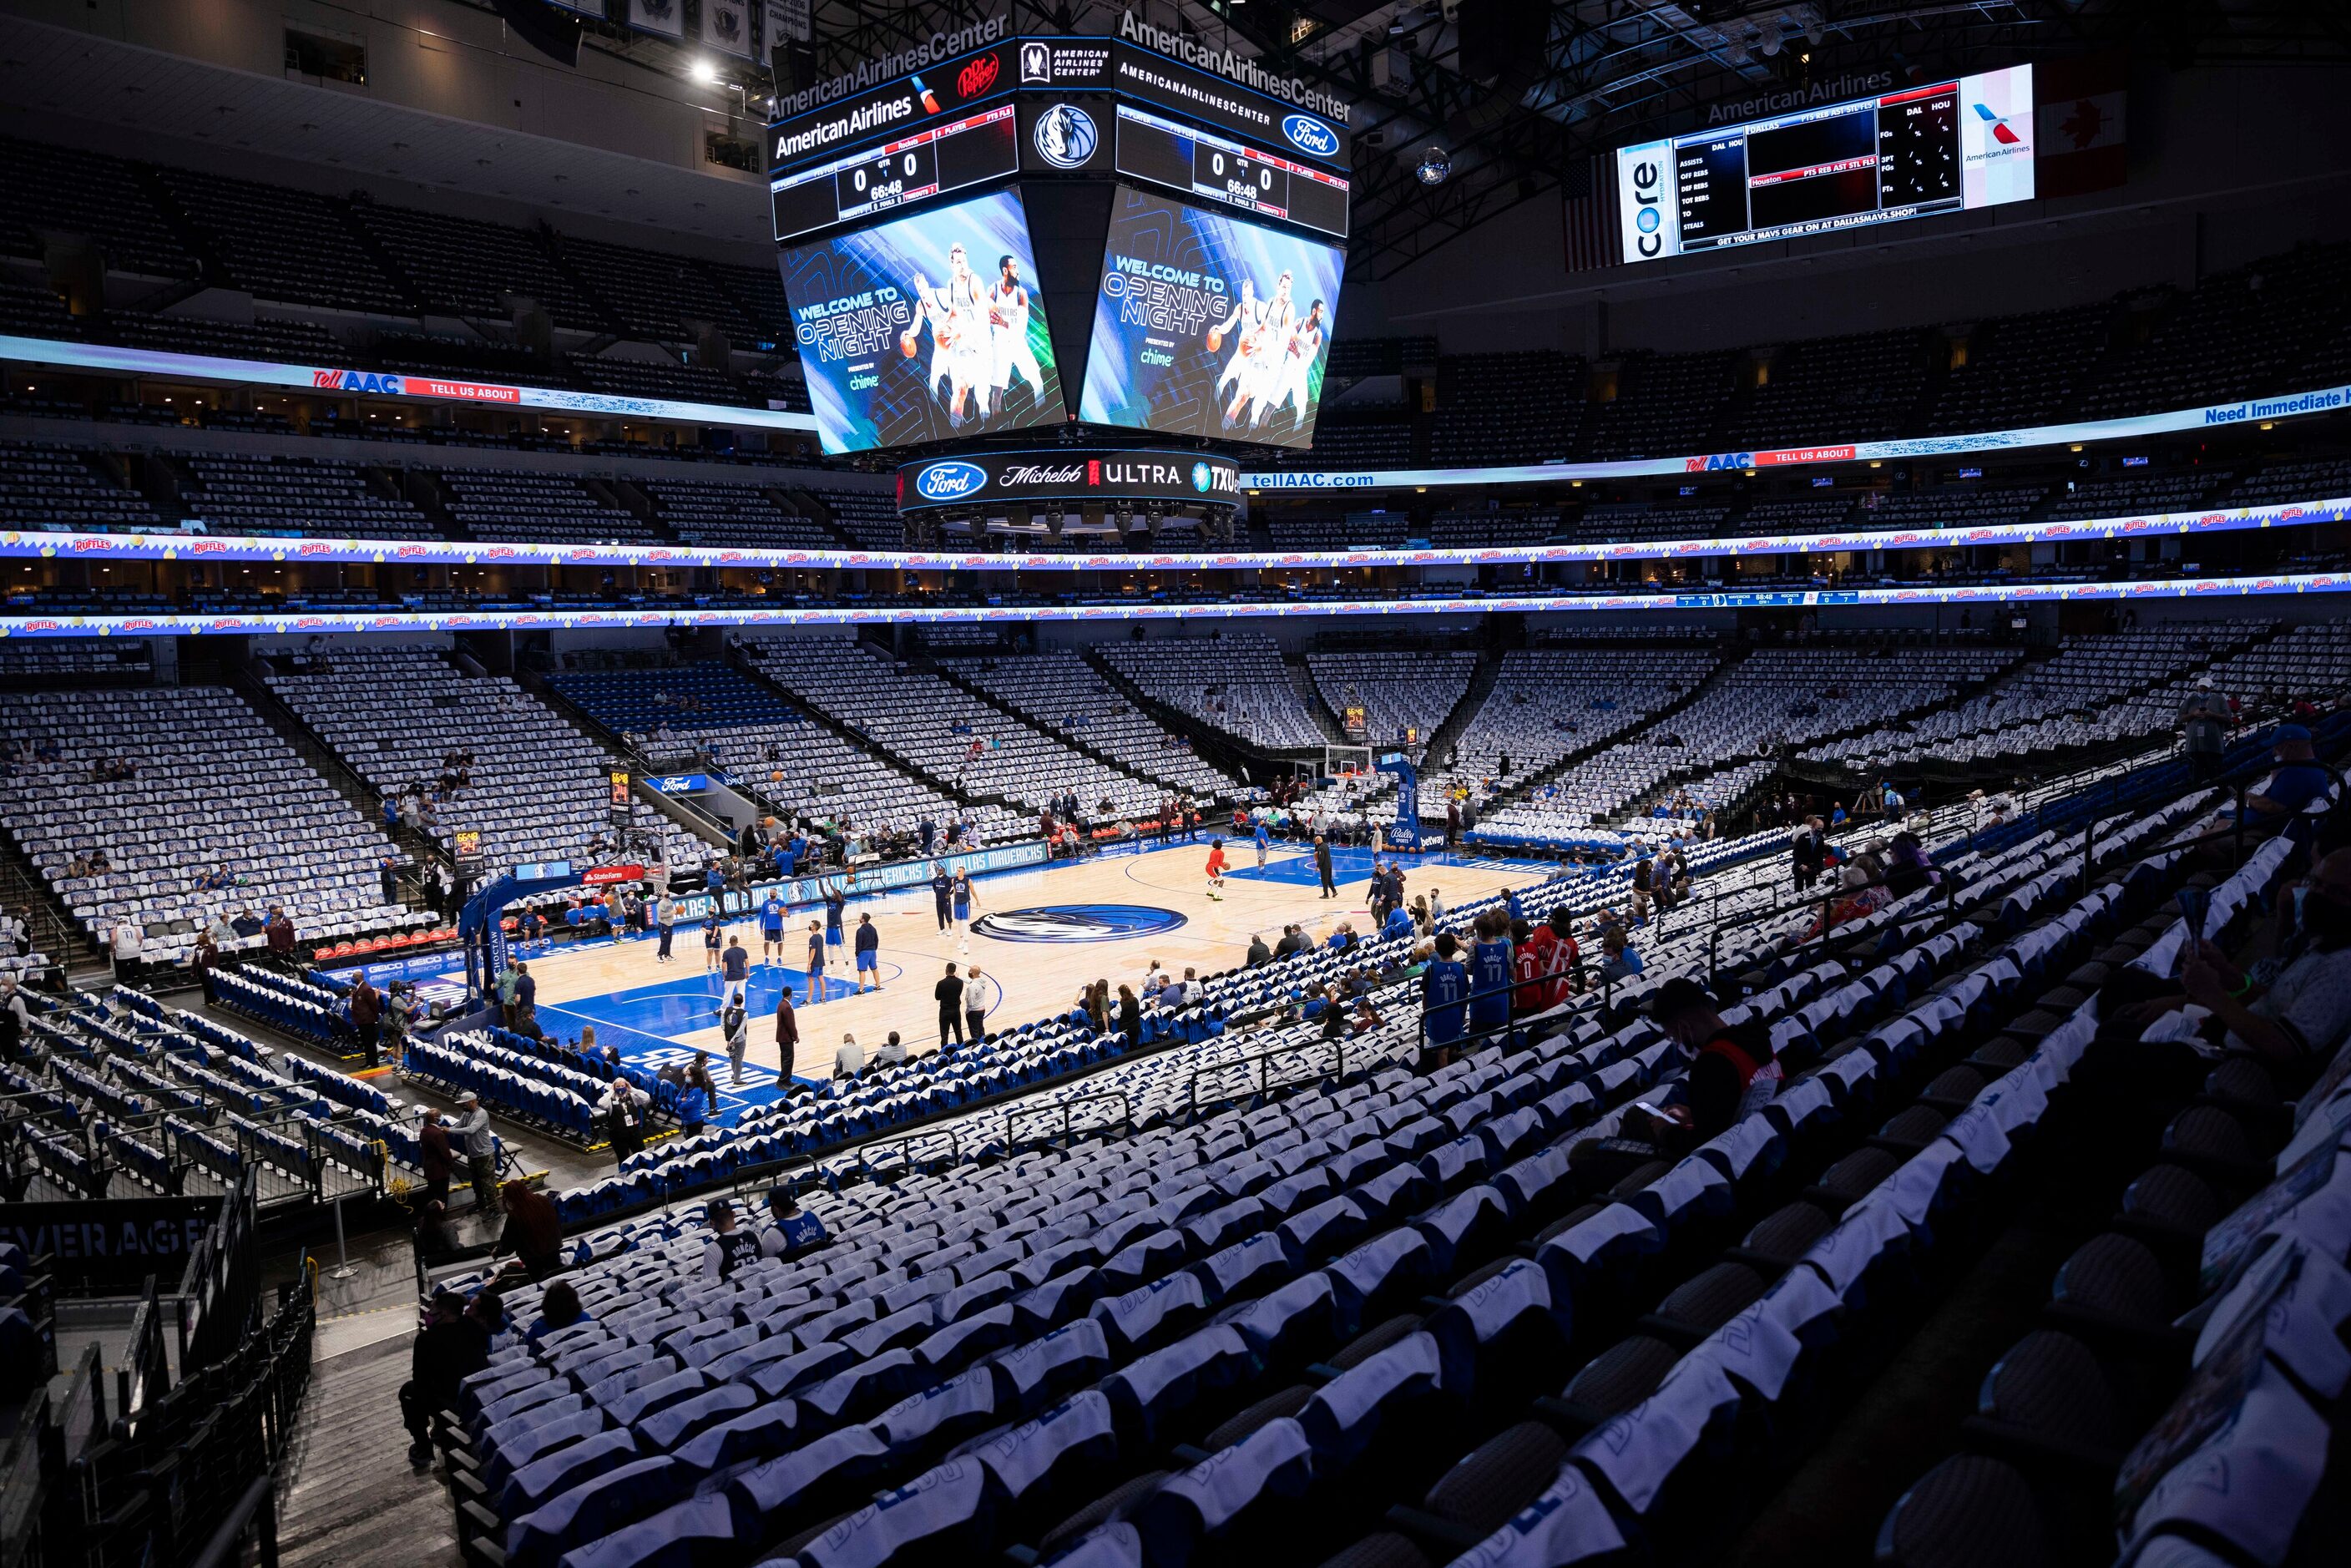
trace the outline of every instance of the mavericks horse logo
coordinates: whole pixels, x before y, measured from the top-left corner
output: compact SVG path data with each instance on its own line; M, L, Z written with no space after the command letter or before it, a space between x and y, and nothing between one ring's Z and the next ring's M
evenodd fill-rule
M1069 943L1113 940L1169 932L1186 924L1187 918L1177 912L1155 906L1099 904L1041 906L987 914L972 923L976 933L1006 941Z

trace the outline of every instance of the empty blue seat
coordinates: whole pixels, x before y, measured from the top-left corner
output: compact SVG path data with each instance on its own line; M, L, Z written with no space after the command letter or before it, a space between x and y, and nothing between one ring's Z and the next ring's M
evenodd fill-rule
M559 1494L508 1524L507 1561L516 1568L550 1568L563 1553L676 1503L691 1488L691 1471L674 1459L665 1457L642 1459L621 1466Z

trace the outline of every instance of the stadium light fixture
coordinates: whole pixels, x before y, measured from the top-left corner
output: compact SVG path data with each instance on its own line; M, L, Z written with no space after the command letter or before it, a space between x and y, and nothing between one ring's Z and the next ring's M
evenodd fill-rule
M696 57L690 65L689 73L693 80L702 85L713 85L718 80L718 74L716 65L708 59Z
M1432 144L1423 152L1415 170L1416 175L1423 184L1433 187L1444 183L1449 177L1453 170L1449 153L1442 145Z

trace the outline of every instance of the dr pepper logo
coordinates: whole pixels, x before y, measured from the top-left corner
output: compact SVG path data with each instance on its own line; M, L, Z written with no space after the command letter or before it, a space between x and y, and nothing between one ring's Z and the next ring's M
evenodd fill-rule
M993 85L998 72L998 62L993 53L980 56L967 65L957 76L957 91L962 98L968 100L987 92Z

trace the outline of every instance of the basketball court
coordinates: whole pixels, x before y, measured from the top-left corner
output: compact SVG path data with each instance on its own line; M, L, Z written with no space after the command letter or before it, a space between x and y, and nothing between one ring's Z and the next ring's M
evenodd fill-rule
M927 884L851 899L843 929L850 941L862 914L880 927L879 989L860 994L849 946L831 949L819 988L807 969L809 925L821 911L798 907L787 916L782 963L762 963L757 915L737 917L723 930L750 951L750 1045L745 1084L730 1085L718 1019L726 988L718 971L706 966L700 926L677 927L670 963L657 960L657 940L634 935L518 951L536 979L539 1024L549 1035L572 1041L592 1025L598 1046L614 1045L631 1063L655 1069L707 1051L721 1092L716 1121L776 1099L779 1086L772 1016L782 988L791 988L800 1032L795 1075L810 1082L826 1079L843 1032L853 1033L871 1057L893 1029L917 1055L939 1046L935 985L951 961L962 976L979 967L990 1029L1066 1012L1094 979L1138 986L1153 959L1179 978L1187 966L1205 975L1241 965L1254 933L1275 945L1285 924L1299 923L1319 940L1343 919L1372 935L1364 896L1373 856L1360 848L1332 851L1336 899L1322 898L1311 849L1276 845L1259 871L1252 841L1228 839L1224 898L1207 896L1207 839L1109 852L1081 862L991 873L976 880L970 932L940 931ZM1448 905L1544 880L1551 868L1537 863L1431 855L1405 861L1407 900L1437 888ZM454 956L370 966L371 978L412 978L426 1003L463 997L463 959Z

